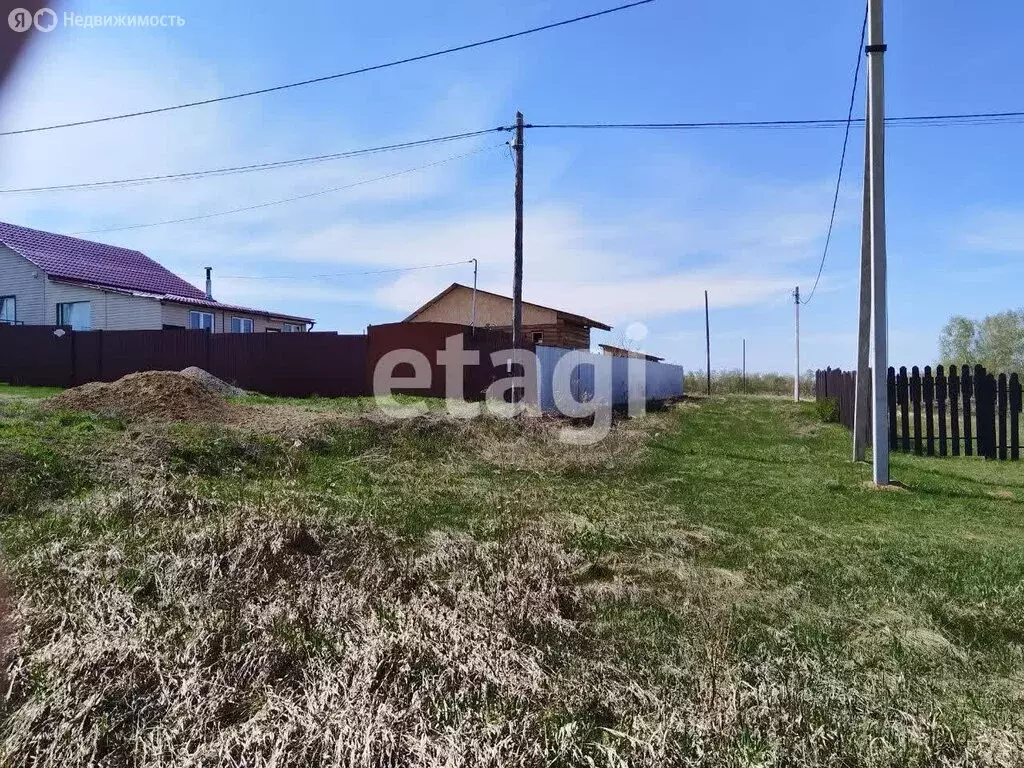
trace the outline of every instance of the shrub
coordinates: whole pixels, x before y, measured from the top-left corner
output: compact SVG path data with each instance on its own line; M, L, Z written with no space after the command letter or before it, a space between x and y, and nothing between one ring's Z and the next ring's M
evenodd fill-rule
M824 397L816 400L814 406L816 414L821 421L827 423L839 423L840 419L840 412L838 399L834 397Z

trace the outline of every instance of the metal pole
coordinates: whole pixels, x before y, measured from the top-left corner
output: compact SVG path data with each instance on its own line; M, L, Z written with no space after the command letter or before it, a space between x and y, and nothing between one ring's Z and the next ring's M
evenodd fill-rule
M476 257L471 260L474 266L473 275L473 285L471 311L471 326L475 331L476 323L476 305L477 289L478 267L478 261Z
M870 116L865 125L864 174L862 209L861 261L858 343L853 441L853 461L864 461L866 457L866 446L869 429L867 421L870 405L870 384L871 290L871 257L870 232L871 226L870 203Z
M706 336L707 368L707 395L710 396L711 392L711 368L710 345L709 305L708 300L708 293L705 289L704 294L705 302Z
M794 402L800 402L800 299L799 286L796 286L794 293L795 305L795 322L796 334L795 357L794 396Z
M744 392L746 392L746 342L745 337L742 341L742 387Z
M886 47L883 41L883 17L882 0L869 0L868 73L869 117L871 128L870 157L871 162L870 193L872 277L873 397L872 426L873 448L873 478L876 485L889 484L889 464L887 431L888 409L886 378L888 364L887 351L887 299L884 158L884 73L883 58Z
M522 112L517 112L515 144L513 148L516 162L515 173L515 226L513 304L513 349L519 349L522 342L522 292L523 270L523 235L524 195L523 191L524 179L524 118Z

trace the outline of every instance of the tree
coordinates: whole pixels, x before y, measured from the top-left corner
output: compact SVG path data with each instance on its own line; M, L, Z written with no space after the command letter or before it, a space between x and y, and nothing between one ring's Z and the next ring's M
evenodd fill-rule
M980 324L977 329L977 350L981 363L992 372L1008 372L1024 370L1024 311L1015 311L1011 310L988 316Z
M942 331L939 342L941 363L947 367L954 365L975 365L978 361L977 337L978 333L977 324L971 319L961 316L952 316Z
M1024 310L1010 310L990 315L978 322L962 316L952 316L942 331L939 340L941 362L946 366L983 364L990 372L1005 372L1024 371Z

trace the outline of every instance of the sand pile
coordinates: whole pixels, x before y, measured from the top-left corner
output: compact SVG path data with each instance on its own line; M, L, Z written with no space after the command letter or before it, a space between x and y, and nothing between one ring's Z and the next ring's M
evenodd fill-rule
M176 372L154 371L131 374L113 383L91 383L67 390L43 402L44 407L51 410L87 411L119 417L128 421L231 421L233 414L232 407L226 400L195 380Z
M215 394L226 397L236 397L245 395L246 391L240 388L234 386L222 380L203 369L198 367L193 366L180 371L181 375L187 377L196 381L208 389Z

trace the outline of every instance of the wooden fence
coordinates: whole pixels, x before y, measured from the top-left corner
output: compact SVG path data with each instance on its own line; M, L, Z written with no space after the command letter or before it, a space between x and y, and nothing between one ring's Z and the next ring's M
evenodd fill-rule
M951 366L948 372L940 365L934 369L925 365L923 374L916 365L908 372L906 367L888 369L887 380L889 445L891 450L930 456L981 456L987 459L1020 460L1020 414L1022 410L1022 387L1018 374L988 373L983 366ZM852 430L854 423L856 373L834 369L816 372L815 399L832 398L838 403L840 422Z

